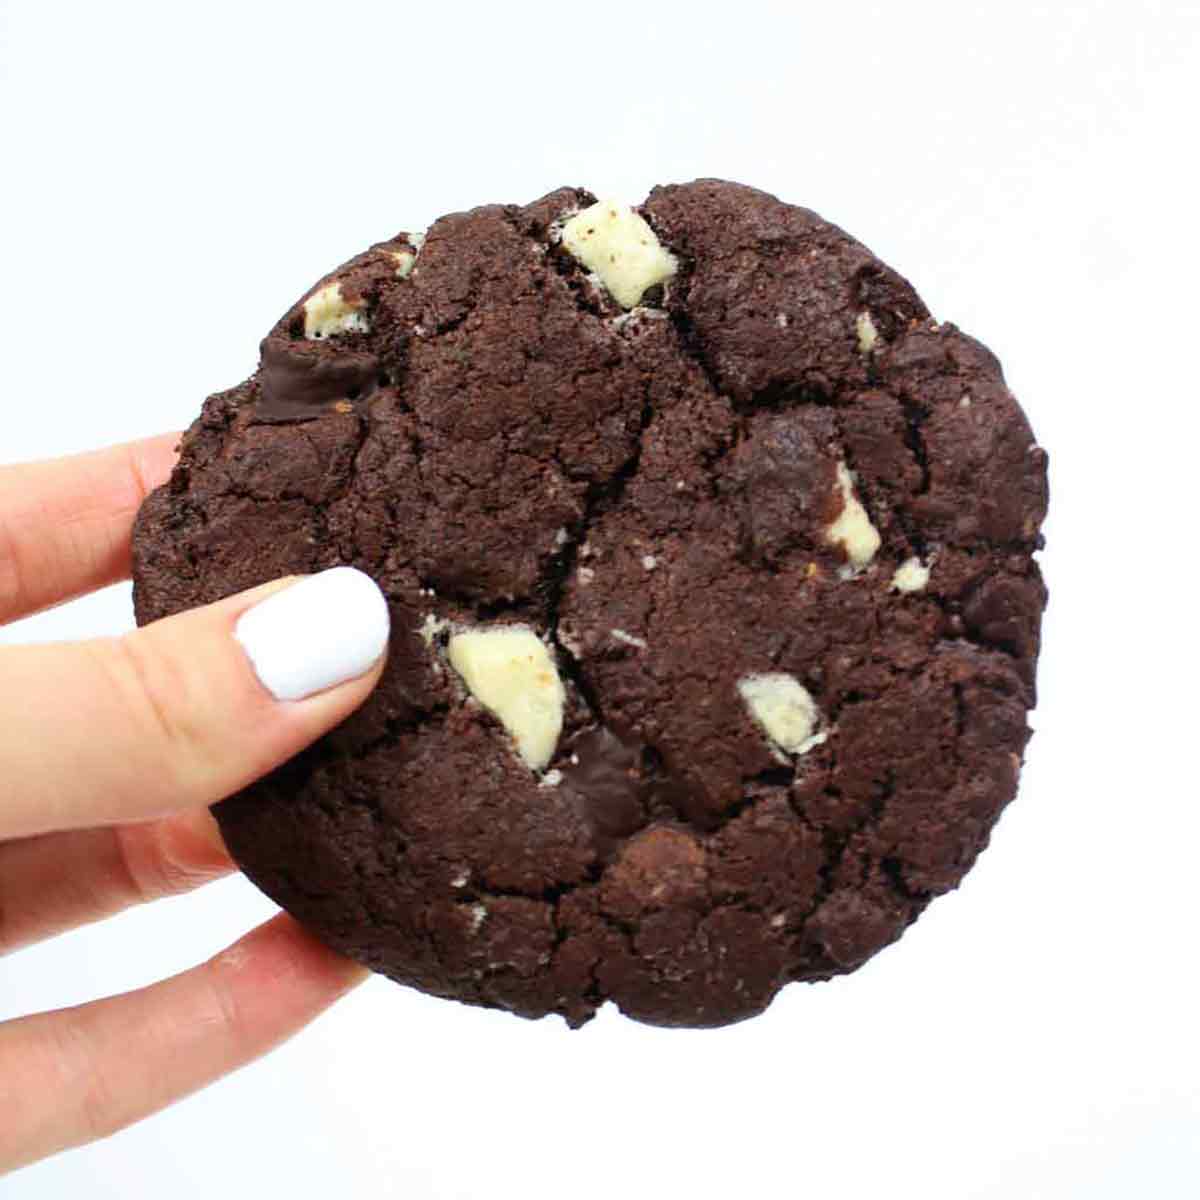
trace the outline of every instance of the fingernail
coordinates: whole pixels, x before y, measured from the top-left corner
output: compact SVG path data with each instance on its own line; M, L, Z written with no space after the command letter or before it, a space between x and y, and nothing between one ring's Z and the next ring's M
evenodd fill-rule
M260 602L241 616L235 628L235 637L242 646L263 686L278 700L296 701L363 675L377 662L386 647L389 631L389 614L381 591L369 576L351 567L337 567L306 578Z

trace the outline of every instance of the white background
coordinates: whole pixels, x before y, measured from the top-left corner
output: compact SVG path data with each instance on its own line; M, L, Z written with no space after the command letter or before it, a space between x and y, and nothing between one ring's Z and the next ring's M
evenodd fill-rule
M754 183L835 219L914 280L935 313L982 337L997 351L1051 458L1053 499L1044 564L1051 590L1036 728L1021 793L968 882L856 976L786 991L763 1018L718 1032L653 1031L606 1012L582 1033L436 1002L376 979L280 1052L134 1130L0 1181L4 1200L241 1196L744 1200L773 1196L1169 1200L1200 1195L1200 1065L1197 974L1197 605L1193 579L1200 258L1194 168L1200 100L1200 10L1193 0L1099 3L687 3L428 4L0 0L0 461L58 454L187 424L204 396L252 370L258 338L313 279L369 242L479 202L528 200L564 182L639 200L653 183L714 174ZM271 910L238 878L0 962L0 1018L137 986L206 957ZM128 589L120 588L1 633L0 640L86 636L130 625Z

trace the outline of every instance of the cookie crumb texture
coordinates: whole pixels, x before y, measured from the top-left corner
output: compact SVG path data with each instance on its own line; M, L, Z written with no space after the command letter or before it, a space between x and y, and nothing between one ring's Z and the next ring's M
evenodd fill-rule
M364 707L309 751L215 810L232 853L253 880L336 949L427 993L581 1025L608 999L633 1018L663 1025L716 1026L760 1013L784 984L849 972L899 936L933 897L958 885L1017 786L1046 595L1034 557L1047 500L1046 461L992 354L951 325L934 323L912 288L862 246L811 212L738 184L707 180L655 189L637 212L675 266L629 310L563 242L564 224L597 201L581 189L562 189L526 206L483 206L372 247L318 282L265 338L255 376L206 402L171 480L144 504L135 535L135 602L142 623L286 574L351 563L377 578L390 602L393 633L385 679ZM529 631L523 674L506 677L487 630Z

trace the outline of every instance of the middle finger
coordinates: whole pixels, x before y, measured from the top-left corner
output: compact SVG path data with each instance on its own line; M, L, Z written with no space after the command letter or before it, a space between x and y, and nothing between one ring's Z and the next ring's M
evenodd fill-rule
M49 834L0 843L0 955L110 915L136 904L189 891L234 869L212 815L206 810L196 810L145 823Z

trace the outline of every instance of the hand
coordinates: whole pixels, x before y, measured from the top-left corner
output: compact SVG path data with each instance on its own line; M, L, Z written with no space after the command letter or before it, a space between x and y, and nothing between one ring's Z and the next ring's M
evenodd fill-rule
M0 954L136 904L192 888L234 869L207 806L252 782L343 719L364 700L379 678L387 634L387 611L380 592L364 575L343 569L298 581L285 579L115 638L77 644L0 648ZM328 951L282 914L198 968L132 993L0 1024L0 1173L56 1151L113 1133L260 1055L304 1025L365 976L362 969ZM0 624L129 576L131 523L145 494L169 475L177 437L167 436L69 459L0 469Z

